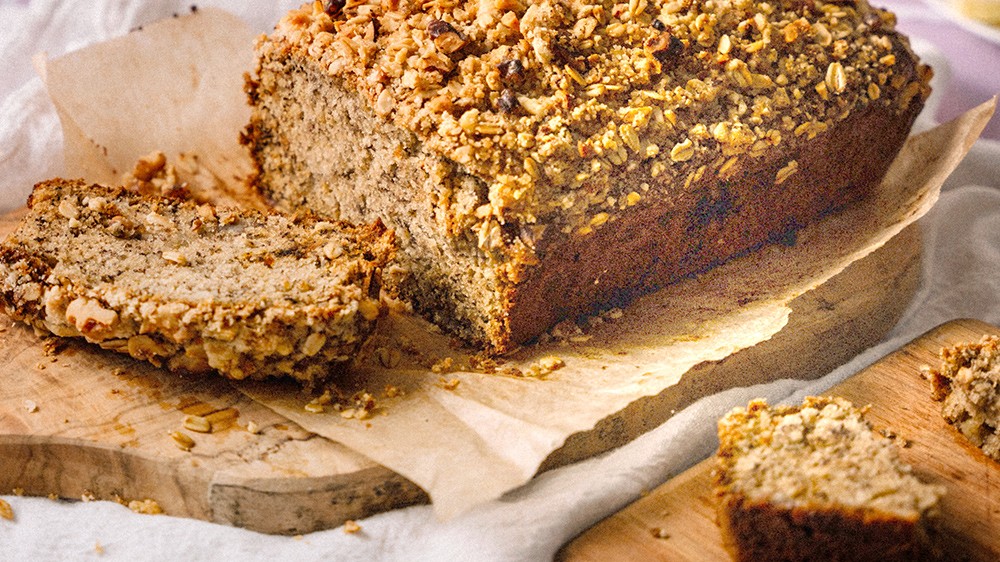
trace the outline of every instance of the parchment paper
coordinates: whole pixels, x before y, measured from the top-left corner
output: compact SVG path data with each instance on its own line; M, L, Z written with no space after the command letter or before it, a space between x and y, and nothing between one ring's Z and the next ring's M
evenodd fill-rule
M877 248L929 210L938 197L940 185L965 154L994 110L995 99L951 123L910 139L872 200L801 231L794 247L772 246L636 301L626 309L602 316L579 329L570 325L550 341L521 350L489 374L481 364L472 369L473 350L460 348L447 336L397 308L386 320L353 371L338 382L332 399L318 414L304 408L314 398L289 383L241 383L236 387L310 431L342 443L412 480L428 492L440 517L450 517L523 484L535 474L543 461L573 434L588 430L638 398L657 394L676 383L693 365L718 359L771 338L788 323L790 300L816 287ZM112 181L149 150L194 153L236 191L248 161L235 140L248 115L240 76L250 68L252 38L238 19L211 9L168 21L46 63L47 85L66 130L67 171L94 181ZM112 84L128 84L127 95L113 96Z

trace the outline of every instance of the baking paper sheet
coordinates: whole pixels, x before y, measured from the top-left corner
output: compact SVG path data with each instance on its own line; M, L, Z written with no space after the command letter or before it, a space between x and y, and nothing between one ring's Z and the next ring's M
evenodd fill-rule
M446 518L523 485L570 436L590 430L637 399L662 393L698 363L720 360L737 351L767 340L787 325L792 299L818 286L881 245L932 208L944 180L968 150L993 112L993 101L944 126L910 139L872 200L801 231L794 247L775 245L648 296L580 328L564 327L562 335L509 356L491 374L472 364L473 352L398 307L385 320L356 367L340 381L329 404L304 408L314 398L290 382L237 383L240 390L312 432L338 441L417 483L431 496L437 514ZM249 115L242 89L242 76L252 65L252 36L237 18L211 9L171 20L45 63L46 83L64 124L68 175L113 182L139 157L157 148L169 154L194 153L238 197L250 162L236 140ZM540 366L565 365L541 376L531 376Z

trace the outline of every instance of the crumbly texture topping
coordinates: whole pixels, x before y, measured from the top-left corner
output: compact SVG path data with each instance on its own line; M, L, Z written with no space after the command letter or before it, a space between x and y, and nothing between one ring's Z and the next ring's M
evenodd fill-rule
M489 183L488 201L455 218L463 227L479 229L484 247L507 222L530 224L556 214L567 218L560 229L585 235L615 219L615 211L641 202L653 177L676 184L690 183L708 172L725 176L741 159L761 157L771 147L819 135L855 111L875 103L900 112L928 95L929 68L915 68L905 40L894 32L894 15L871 8L865 0L828 1L680 0L581 1L457 0L341 0L309 3L287 14L257 48L261 57L289 51L315 61L366 97L374 113L416 134L432 150L455 161ZM798 169L793 158L774 179L781 183Z
M975 445L981 448L986 455L1000 462L1000 337L984 335L979 342L961 344L941 349L941 369L931 371L935 399L942 401L942 413L946 420L953 425Z
M346 361L373 328L379 311L377 271L393 254L393 236L380 226L356 227L304 217L290 218L277 214L224 208L175 199L137 195L121 188L111 188L75 181L53 180L36 186L29 201L30 211L17 230L0 245L0 307L13 317L58 336L79 338L176 370L198 372L213 369L234 378L283 374L309 381L327 374L330 363Z
M874 432L861 411L844 399L810 397L799 407L770 407L762 400L752 401L747 408L736 408L719 421L720 447L718 457L719 483L726 493L739 495L752 502L768 503L788 509L802 508L871 510L914 520L934 510L943 492L941 487L921 483L898 457L898 451L891 439Z

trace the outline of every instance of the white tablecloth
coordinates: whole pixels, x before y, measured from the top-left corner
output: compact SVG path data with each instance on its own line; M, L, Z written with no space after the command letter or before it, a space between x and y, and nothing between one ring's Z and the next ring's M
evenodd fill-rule
M172 517L139 515L111 502L60 502L39 498L4 496L16 513L15 521L0 520L0 560L216 560L220 559L457 560L545 560L577 533L627 505L674 474L710 454L715 447L714 420L731 407L761 395L772 401L796 401L803 395L824 390L930 328L956 317L975 317L998 325L1000 320L1000 142L981 140L946 185L942 199L923 221L926 249L922 284L910 308L886 340L816 382L780 381L761 387L736 389L704 399L633 443L595 459L545 473L526 486L454 520L439 523L426 505L380 514L361 521L362 531L350 535L337 528L296 538L269 536L234 528ZM42 50L57 55L190 8L182 2L0 0L0 60L5 73L0 85L0 213L21 206L33 182L59 174L61 138L57 120L29 63L32 55ZM882 3L898 10L901 28L915 38L915 45L938 69L936 92L923 124L934 118L950 118L1000 92L1000 47L946 21L922 0L886 0ZM226 8L248 20L257 29L265 32L294 1L214 1L198 3ZM1000 140L1000 119L992 119L985 136Z

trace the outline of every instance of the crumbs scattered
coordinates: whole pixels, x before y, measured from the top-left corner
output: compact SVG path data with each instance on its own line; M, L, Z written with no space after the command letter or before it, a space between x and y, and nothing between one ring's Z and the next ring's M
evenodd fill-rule
M39 411L37 404L33 400L25 399L23 405L25 410L29 413L35 413Z
M334 411L340 413L341 418L348 419L367 420L380 408L374 395L364 390L357 392L348 398L338 390L327 388L323 393L305 405L305 410L314 413L324 413L328 406ZM385 392L386 397L394 397L403 394L398 388L388 385Z
M650 532L653 537L659 539L666 539L670 538L670 534L664 529L659 527L650 528Z
M62 338L47 338L43 340L43 350L46 355L57 355L65 349L69 342Z
M449 372L453 369L454 361L452 357L446 357L441 359L434 363L431 367L431 371L436 374L440 374Z
M348 534L354 534L359 532L362 528L358 523L352 520L345 520L343 528L344 532Z
M14 512L12 506L6 501L0 498L0 518L11 521L15 520L14 519Z
M439 381L440 386L446 390L452 391L456 389L460 384L460 380L456 378L448 379L440 378Z
M132 511L140 514L153 515L162 514L163 510L155 500L149 499L144 499L142 500L133 500L128 502L127 507Z

